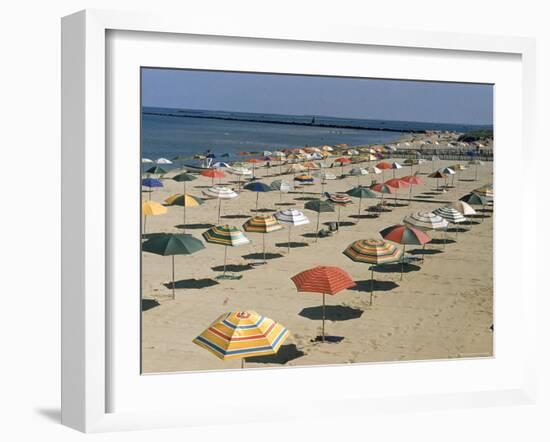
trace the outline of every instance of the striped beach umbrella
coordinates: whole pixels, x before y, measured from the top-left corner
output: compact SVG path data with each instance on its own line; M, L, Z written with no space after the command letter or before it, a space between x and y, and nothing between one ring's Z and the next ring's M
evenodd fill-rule
M157 179L151 178L143 178L141 181L141 185L144 187L148 187L149 189L149 200L151 199L152 193L152 189L155 188L159 188L163 187L163 185L161 181Z
M374 266L389 263L398 262L401 258L403 251L387 241L375 239L367 239L365 240L359 240L352 243L344 250L343 254L355 262L366 263L371 264L371 283L370 304L372 305L373 292L374 288Z
M403 253L401 263L401 278L402 280L406 248L406 245L422 245L424 249L426 243L430 242L431 238L423 231L414 227L402 224L398 224L386 228L380 231L380 235L386 240L403 245Z
M159 234L145 241L142 245L142 251L164 256L172 256L172 296L175 300L175 255L190 255L205 248L204 244L198 239L188 234Z
M144 218L143 227L143 234L147 233L146 232L146 222L147 216L156 216L161 215L167 213L167 208L159 203L154 201L149 200L147 201L142 201L142 214Z
M305 225L310 223L309 219L300 211L293 208L277 211L274 216L278 220L280 224L287 225L288 227L288 237L287 252L290 253L291 235L291 230L293 226L298 226Z
M265 234L281 230L283 226L279 224L279 223L275 217L271 215L258 215L253 217L246 221L243 225L243 229L247 232L262 233L262 252L264 261L262 262L266 263L265 252Z
M182 193L186 194L186 182L188 182L196 180L197 178L196 176L186 172L183 172L172 177L172 181L173 180L177 182L183 182L184 186L184 192Z
M325 294L334 295L342 291L355 286L355 283L348 273L338 267L330 266L317 266L294 275L291 279L294 283L298 292L322 293L322 330L321 339L324 343L325 337Z
M358 211L358 223L360 219L362 200L364 198L378 198L378 194L366 186L357 186L349 190L345 193L350 196L355 198L359 198Z
M193 340L195 344L207 350L222 360L241 359L241 367L244 367L244 362L246 357L262 356L276 354L289 335L289 331L285 327L269 318L258 314L254 311L240 311L226 313L220 316L205 330Z
M204 201L200 198L184 193L185 194L175 194L165 199L165 203L171 206L175 205L183 207L183 226L182 224L183 231L185 234L186 218L186 207L195 207L204 204Z
M339 231L340 215L340 210L341 208L353 203L351 199L347 194L343 193L325 193L326 198L338 207L337 214L337 232Z
M244 187L244 189L254 192L256 192L256 198L255 209L257 212L258 208L259 194L262 193L266 192L270 192L274 189L268 185L262 182L256 181L248 183Z
M436 209L432 212L436 215L438 215L449 222L456 225L468 221L461 212L450 206L445 206ZM458 229L456 229L456 238L458 238Z
M408 225L419 229L424 231L428 231L433 230L433 231L440 230L445 232L448 227L448 221L432 212L424 211L419 211L406 216L403 220L403 223ZM446 244L446 233L443 234L444 240L444 248Z
M218 199L218 214L217 223L219 223L221 211L221 201L227 199L233 199L239 196L234 190L225 187L217 186L213 186L203 191L203 194L209 197Z
M370 189L381 194L382 195L382 199L380 203L380 205L384 205L384 195L387 194L394 194L396 193L396 189L394 187L390 186L385 183L377 183L370 186Z
M227 247L236 247L249 244L250 241L241 230L234 226L226 225L219 225L211 228L202 234L203 238L209 243L221 245L225 246L223 273L218 279L224 279L226 274L227 250Z
M476 212L467 202L458 200L460 201L453 202L450 206L451 207L458 211L463 215L468 216L477 214L476 213Z

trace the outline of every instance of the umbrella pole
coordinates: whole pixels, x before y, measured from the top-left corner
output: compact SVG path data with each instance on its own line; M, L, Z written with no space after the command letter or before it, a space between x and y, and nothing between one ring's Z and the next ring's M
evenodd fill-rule
M175 262L174 255L172 255L172 297L174 301L175 299Z
M325 340L325 293L323 293L323 297L322 314L322 335L321 337L323 343Z
M257 192L257 193L255 208L256 213L258 210L258 204L259 196L259 192Z
M185 233L186 225L186 207L184 204L183 209L184 209L183 212L183 233Z
M184 196L186 193L186 183L184 180Z
M425 251L426 244L423 244L423 246L422 250ZM424 262L424 255L426 254L422 253L422 262Z
M371 284L370 301L370 306L372 306L373 302L373 296L374 280L373 271L374 273L373 266L371 266Z
M147 216L145 215L144 214L143 230L143 235L147 234L146 233L146 222Z
M218 225L220 221L221 205L221 198L219 198L218 209L218 216L217 223Z
M149 191L149 195L148 199L151 200L152 193L152 189L151 187Z
M316 241L315 239L316 243L318 239L319 226L320 220L320 212L318 212L316 228Z
M227 246L225 246L224 255L224 260L223 275L221 276L225 277L226 272L226 268L227 252Z
M337 234L339 231L340 215L340 211L341 207L342 206L338 205L338 209L337 226Z
M404 264L405 257L406 245L405 243L403 246L403 254L401 264L401 273L400 280L404 279L403 278Z
M358 224L361 218L361 208L362 200L362 196L361 196L359 201L358 216L358 222L357 220Z
M412 200L412 184L410 185L409 198L409 206Z
M243 358L241 358L241 369L244 369L245 365L245 359Z
M289 224L288 235L287 252L288 253L290 253L290 248L291 232L292 224Z
M263 256L264 264L266 263L265 244L265 234L263 234L262 237L263 252Z

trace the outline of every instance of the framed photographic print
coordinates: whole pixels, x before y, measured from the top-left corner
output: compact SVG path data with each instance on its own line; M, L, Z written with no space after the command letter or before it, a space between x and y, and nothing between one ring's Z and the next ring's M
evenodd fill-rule
M375 409L396 410L530 402L533 393L532 350L534 282L524 274L533 243L523 240L536 195L501 177L523 175L516 161L532 162L530 131L533 93L533 45L526 39L344 29L335 34L316 29L257 29L233 25L214 29L205 21L181 24L168 18L87 10L63 19L63 423L83 431L194 425L222 422L312 417L329 404L338 402L337 415L365 415ZM229 390L238 393L216 397L218 406L244 406L253 390L270 400L240 417L211 409L211 395ZM517 248L513 260L506 258L512 227Z

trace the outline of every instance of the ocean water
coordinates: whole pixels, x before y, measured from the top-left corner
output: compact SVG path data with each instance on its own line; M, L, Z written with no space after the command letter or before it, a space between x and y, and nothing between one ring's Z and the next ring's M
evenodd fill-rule
M297 116L266 114L234 113L215 111L197 111L144 107L142 111L142 129L141 138L142 156L153 159L161 157L190 156L208 151L220 158L225 153L224 161L235 159L238 152L261 152L268 150L308 146L329 145L344 143L351 146L378 143L382 144L394 142L409 131L436 130L450 130L465 131L480 128L475 126L371 120L348 119L318 116ZM370 130L366 128L373 128L378 130Z

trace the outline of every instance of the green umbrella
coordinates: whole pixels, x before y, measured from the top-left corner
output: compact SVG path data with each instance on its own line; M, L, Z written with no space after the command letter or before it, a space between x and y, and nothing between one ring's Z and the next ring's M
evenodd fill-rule
M166 171L160 167L156 166L154 166L149 169L145 171L148 174L154 174L163 175L167 173L167 171Z
M186 172L184 172L172 177L172 181L173 180L177 182L183 182L184 184L184 195L186 192L186 182L188 182L193 181L197 179L197 177L193 175Z
M149 239L142 244L142 251L164 256L172 256L172 291L173 299L175 299L175 264L174 255L189 255L205 248L205 247L202 241L188 234L160 234Z
M369 188L365 186L357 186L345 192L352 197L359 198L358 221L359 223L361 211L362 198L378 198L378 194Z
M319 225L320 219L320 214L323 212L335 212L334 205L330 202L318 199L306 202L304 208L310 210L314 211L318 213L317 217L316 232L316 242L318 238Z

